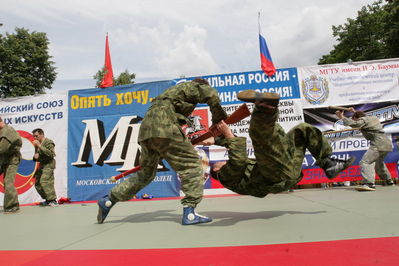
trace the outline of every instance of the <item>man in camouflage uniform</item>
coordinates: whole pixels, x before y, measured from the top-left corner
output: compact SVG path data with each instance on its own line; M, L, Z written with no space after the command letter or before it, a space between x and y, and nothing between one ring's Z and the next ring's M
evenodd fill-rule
M279 96L275 93L258 93L252 90L248 90L238 93L239 100L256 103L251 118L249 132L253 145L256 159L248 159L246 148L246 137L235 137L224 122L218 123L217 128L226 138L216 140L216 144L229 148L229 161L216 163L212 169L212 176L217 178L225 187L239 194L263 197L270 193L277 193L286 191L298 183L302 177L302 165L307 148L316 159L316 164L323 168L328 178L332 179L354 162L355 158L351 158L345 161L331 159L332 149L326 138L324 138L320 130L306 123L302 123L292 129L286 134L280 125L276 123L278 116L278 108Z
M207 103L212 114L212 122L216 123L226 118L227 114L221 107L217 91L209 85L207 81L203 79L196 80L179 84L169 88L153 100L140 126L138 141L141 147L140 164L142 168L136 175L128 178L113 188L108 195L98 201L99 209L97 219L100 224L104 221L110 209L116 202L129 200L140 190L146 186L154 179L160 159L165 159L170 165L181 177L182 189L185 195L181 202L183 206L183 212L182 225L210 222L211 218L203 216L197 214L194 209L202 199L204 182L202 166L198 154L181 129L181 125L187 124L187 118L192 112L198 103Z
M40 163L39 167L35 173L35 180L36 178L35 187L39 194L45 201L40 203L40 206L57 206L56 195L54 184L54 170L56 166L55 155L55 146L54 142L50 139L45 137L43 129L38 128L31 131L35 139L32 144L35 146L35 152L33 160Z
M357 189L361 191L375 191L375 171L378 175L388 185L394 185L392 178L384 162L384 159L388 153L392 151L392 142L385 134L382 126L378 118L374 116L367 116L363 111L357 111L353 108L350 108L353 113L352 119L345 117L343 111L337 111L336 114L339 119L342 119L345 126L349 126L353 128L359 128L364 138L370 141L370 146L366 153L363 156L360 162L361 173L363 177L362 183L363 185Z
M4 176L4 214L10 214L15 213L19 211L19 207L18 194L14 184L16 174L21 160L21 156L20 149L22 145L22 140L19 134L10 126L4 123L4 122L0 116L0 171Z

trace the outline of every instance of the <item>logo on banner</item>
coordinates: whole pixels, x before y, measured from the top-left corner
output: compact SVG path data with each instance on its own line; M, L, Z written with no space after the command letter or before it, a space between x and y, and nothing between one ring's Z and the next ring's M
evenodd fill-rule
M208 117L208 109L195 109L192 113L188 118L190 122L189 125L183 125L182 128L185 134L189 139L193 139L198 137L207 132L209 128ZM202 148L195 147L202 165L204 176L205 182L209 178L210 174L210 168L208 155L206 153ZM180 177L181 176L177 175L179 181L181 181Z
M19 135L21 136L24 143L28 142L28 145L23 145L21 150L22 158L15 177L15 186L17 190L18 194L22 194L31 188L35 183L34 174L40 164L32 159L25 159L25 157L33 158L34 151L34 147L32 143L34 139L33 135L29 132L23 131L18 130ZM4 193L4 174L0 174L0 192Z
M197 137L203 134L207 131L209 127L208 120L208 110L206 109L197 109L199 110L194 110L190 116L189 115L188 120L191 122L187 125L183 125L182 128L186 136L190 139L196 138Z
M310 104L316 105L324 103L327 99L329 95L329 92L328 83L327 79L322 77L318 77L315 75L311 75L311 76L302 80L302 91L305 98Z
M86 124L77 158L71 165L77 167L92 167L88 160L92 160L94 164L101 166L105 163L111 165L122 165L122 168L116 170L121 171L125 171L130 169L137 165L139 154L139 148L137 142L138 135L140 124L137 123L143 119L138 116L122 116L119 120L106 139L104 122L98 119L92 119L82 120L82 123Z

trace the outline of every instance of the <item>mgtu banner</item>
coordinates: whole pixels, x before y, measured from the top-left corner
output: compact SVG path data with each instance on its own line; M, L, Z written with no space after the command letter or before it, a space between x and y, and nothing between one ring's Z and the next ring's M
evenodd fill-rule
M361 176L359 164L362 157L369 147L369 142L364 138L359 130L351 131L353 130L333 133L328 132L344 130L352 128L343 126L343 122L336 117L335 111L328 108L318 108L316 109L308 109L304 110L305 121L315 126L324 132L325 135L329 140L333 149L333 156L340 159L346 159L350 156L355 156L356 160L353 165L334 179L334 182L338 182L350 180L361 180ZM399 136L399 101L394 102L390 102L370 103L362 105L358 104L344 107L354 107L355 110L362 111L369 115L377 116L383 125L384 130L388 137L392 138L394 150L388 154L384 160L393 178L398 178L398 172L397 165L399 158L398 148ZM308 153L305 157L303 171L304 177L299 184L332 182L326 178L325 173L316 165L313 157ZM343 114L347 117L352 113L346 112Z
M399 100L399 59L389 59L385 60L380 60L328 65L323 65L303 67L298 68L299 79L301 90L302 105L304 109L311 108L323 107L331 105L343 105L378 102L384 101Z
M174 84L173 80L113 87L103 89L99 88L69 91L68 154L68 195L74 200L95 200L107 194L115 184L110 182L109 178L138 165L140 152L137 140L140 123L150 105L152 99ZM165 162L159 166L157 176L151 184L139 192L137 196L147 193L157 197L167 197L179 195L179 185L175 174Z
M56 94L48 94L15 98L5 98L0 101L0 115L3 119L5 123L11 126L21 135L23 143L21 150L22 158L15 180L15 185L17 189L20 204L24 204L43 201L37 192L34 186L35 182L34 173L39 163L33 161L33 156L35 151L32 142L34 139L32 133L32 129L41 128L44 132L45 136L53 140L55 144L56 162L56 168L54 172L55 180L55 187L57 198L66 197L67 193L66 157L67 149L66 141L67 137L67 97L66 93L60 93ZM3 204L4 189L3 184L3 178L1 175L0 180L0 205Z

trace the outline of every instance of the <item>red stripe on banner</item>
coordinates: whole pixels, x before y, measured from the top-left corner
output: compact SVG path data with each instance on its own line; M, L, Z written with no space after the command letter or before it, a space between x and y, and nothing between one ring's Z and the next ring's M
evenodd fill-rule
M307 169L302 170L303 176L302 180L297 185L308 184L327 183L331 182L335 182L354 181L362 180L362 178L359 165L353 165L346 170L341 173L335 178L331 180L327 178L324 172L321 168L317 168ZM386 163L386 165L391 174L392 178L398 178L398 172L396 163ZM379 179L378 175L376 175L376 179Z
M310 266L318 265L398 265L399 251L399 237L343 240L316 242L250 246L220 247L194 248L166 249L107 250L72 250L36 251L30 250L26 251L0 251L0 258L1 264L10 266L19 265L87 265L134 265L138 264L147 265L188 265L192 266L199 265L302 265Z

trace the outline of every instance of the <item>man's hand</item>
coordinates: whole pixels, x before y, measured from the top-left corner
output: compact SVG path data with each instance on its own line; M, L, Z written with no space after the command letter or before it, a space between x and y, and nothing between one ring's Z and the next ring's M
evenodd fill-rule
M221 135L224 135L226 139L233 138L234 136L234 135L228 125L227 125L223 120L216 124L216 126L217 130L223 134Z
M222 161L214 163L212 168L214 172L216 172L220 171L223 166L227 164L227 162L225 161Z
M42 144L37 140L33 140L32 144L36 147L38 147Z
M344 118L343 111L336 111L335 113L336 115L339 119L343 119Z

